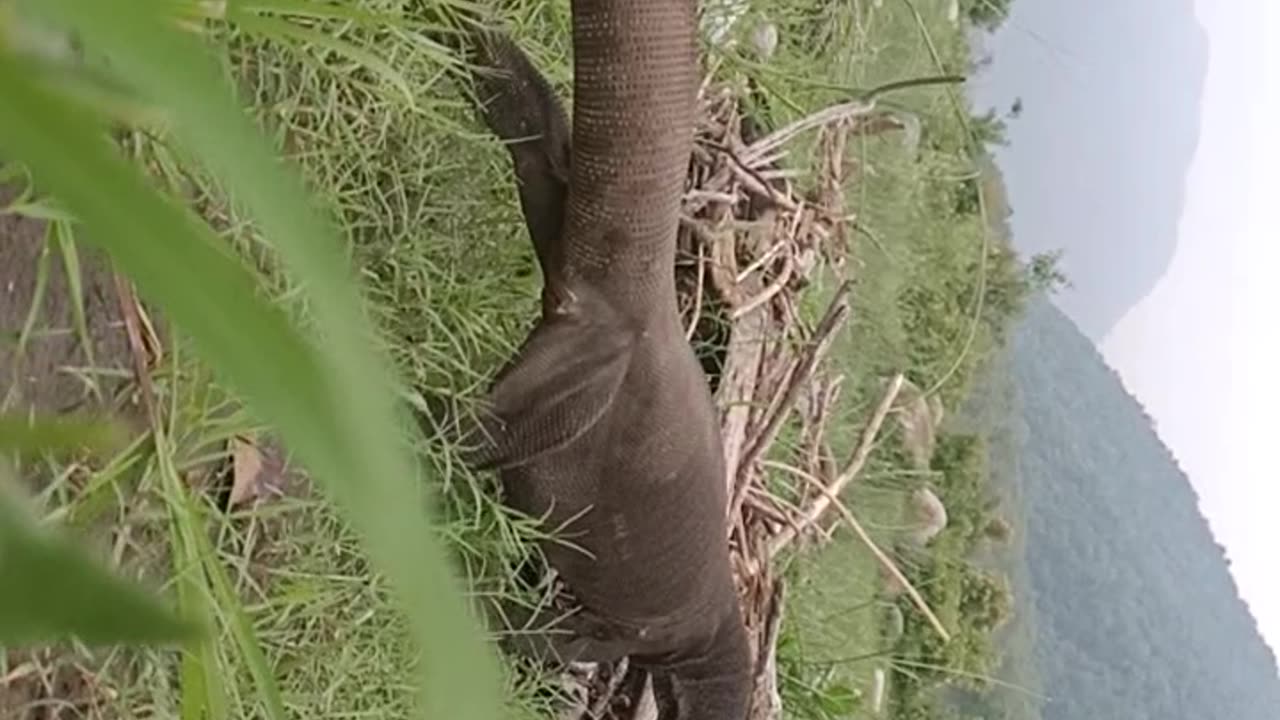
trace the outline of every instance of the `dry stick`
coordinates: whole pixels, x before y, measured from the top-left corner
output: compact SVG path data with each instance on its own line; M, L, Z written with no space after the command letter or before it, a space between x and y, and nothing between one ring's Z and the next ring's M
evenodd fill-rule
M869 548L880 563L906 591L913 602L928 620L945 642L949 642L951 638L947 630L916 589L892 561L875 543L850 510L831 492L830 488L822 487L824 495L842 516L864 544Z
M804 479L824 494L814 503L822 502L823 509L833 504L859 538L871 551L879 563L904 589L913 602L943 639L947 643L951 639L948 632L917 590L896 565L877 545L857 519L840 500L833 490L835 483L830 486L825 486L809 473L790 466L782 467ZM787 542L804 530L803 526L793 525L787 527L769 544L769 557L772 557L784 547L786 542L778 543L785 538ZM811 512L812 524L818 519L813 517Z
M771 183L756 171L742 164L735 159L728 167L743 188L783 209L794 212L798 210L798 205L786 194L773 187Z
M824 466L834 464L827 462L824 440L827 426L831 413L829 409L834 408L839 397L844 376L838 375L819 388L819 396L810 414L812 421L805 429L805 469L820 476L829 476ZM806 492L801 495L801 502L809 500Z
M780 180L789 180L807 177L808 171L797 168L784 168L780 169L763 170L758 173L760 178L767 181Z
M782 525L793 524L793 517L800 517L804 515L800 506L784 499L756 484L752 484L748 489L744 504L750 506L761 513L765 519L774 521ZM768 461L762 461L761 466L770 467L775 464Z
M854 515L839 499L839 495L851 480L858 475L869 457L876 438L895 401L905 381L905 376L899 372L894 378L867 426L848 466L830 485L824 486L809 474L801 472L797 474L812 482L824 495L816 499L803 523L797 530L787 526L769 543L769 557L775 556L807 526L816 523L828 507L834 506L883 567L905 590L913 602L943 639L949 643L950 634L916 589L894 563L877 545Z
M730 505L730 517L737 517L750 484L750 474L755 464L773 443L786 417L798 398L801 387L811 376L828 348L836 331L843 323L849 313L847 298L850 282L845 282L841 286L818 327L804 357L798 361L794 371L790 374L781 399L769 416L762 431L743 454L737 468L734 490Z
M684 202L699 201L706 203L714 202L732 205L740 199L737 195L732 193L699 189L694 189L687 191L684 195Z
M754 402L764 347L766 315L759 314L734 321L722 369L720 386L716 395L717 403L721 409L721 427L725 464L724 480L727 493L732 494L740 456L747 443L747 431ZM707 222L718 224L715 232L704 226L703 221L692 220L688 223L710 252L707 261L711 284L730 308L740 304L743 293L755 290L759 284L755 277L745 279L742 288L736 281L734 273L738 266L736 255L736 240L734 232L725 226L732 213L728 206L719 205L711 208Z
M751 274L760 269L777 256L785 247L786 243L782 241L777 241L769 249L758 258L737 274L736 278L736 282L741 283Z
M692 310L691 317L686 333L686 341L692 341L701 317L706 269L706 261L703 254L703 243L695 234L694 241L696 248L696 261L697 265L696 284L694 300L694 306Z
M807 514L797 504L787 503L794 512L786 513L778 524L788 532L797 537L808 527ZM823 485L812 473L787 463L763 459L760 463L762 468L769 468L789 473L806 481L805 488ZM752 502L751 494L762 495L776 504L771 511L776 513L781 511L781 499L765 490L758 487L750 487L745 504L749 504L754 508L758 505L762 505L763 501ZM766 550L769 558L775 557L771 541ZM829 537L829 533L824 528L816 527L818 531ZM767 520L767 513L762 513Z
M732 270L737 264L734 246L734 237L732 229L723 226L713 230L707 226L707 221L681 214L680 223L691 230L697 238L709 249L710 255L704 261L710 268L712 284L730 306L740 304L742 300Z
M710 140L701 140L702 145L719 152L729 159L728 165L737 171L743 173L764 188L760 192L768 197L772 189L770 184L761 176L761 170L769 167L757 159L756 163L750 165L744 162L730 145Z
M746 164L750 164L766 152L788 141L797 135L810 129L846 119L865 115L875 110L878 97L892 91L929 85L961 83L966 79L962 76L944 75L891 82L874 88L851 101L825 108L782 128L759 140L748 147L741 158Z
M747 315L768 302L780 292L790 280L794 270L794 257L789 248L783 259L783 266L774 280L760 292L733 309L730 314L731 320L736 320Z
M135 378L149 422L154 428L159 419L146 346L143 335L143 324L136 294L131 281L119 272L114 272L113 277L117 292L117 299L124 323L127 341L131 356Z
M875 108L875 100L858 99L853 101L827 107L792 123L758 140L746 148L741 159L744 165L753 165L760 157L787 142L796 136L808 130L845 119L871 113Z
M945 75L912 79L887 83L872 89L851 101L825 108L757 140L739 154L726 146L715 147L719 143L709 142L705 144L720 150L730 157L732 167L723 167L704 183L705 187L727 184L731 175L742 174L736 170L744 170L749 174L764 164L764 159L779 151L780 146L807 130L852 118L863 116L875 110L878 98L889 92L915 87L964 82L964 76ZM688 212L695 212L701 208L701 204L691 203ZM767 187L771 184L756 176L753 180Z
M754 689L752 697L751 720L775 720L782 717L782 703L777 680L777 643L784 611L785 595L785 585L780 578L775 582L767 604L767 612L763 622L763 629L756 660L756 671L753 685Z
M846 281L839 288L815 331L805 355L799 362L789 378L781 400L767 421L764 428L744 455L740 467L744 470L762 456L775 439L788 412L798 399L803 384L813 373L828 347L835 333L841 326L849 314L849 306L847 300L851 282Z
M770 168L763 158L757 158L749 165L743 162L729 145L706 139L698 141L697 149L705 148L718 152L729 161L721 165L715 174L702 183L702 191L706 191L723 186L727 187L735 177L740 185L747 193L756 195L783 209L795 212L796 208L789 187L776 188L772 181L763 177L757 167ZM696 213L706 205L710 199L704 196L685 193L685 212ZM776 154L772 156L775 163L780 156ZM786 178L778 178L785 183Z
M622 681L629 670L629 658L623 657L611 670L611 674L606 687L587 710L586 720L599 720L605 717L605 712L617 692Z
M905 382L905 376L899 372L893 379L865 428L847 466L827 487L823 487L824 496L816 498L797 530L785 529L770 542L769 555L774 556L794 540L798 533L819 520L832 502L861 471L870 455L881 428L893 406Z

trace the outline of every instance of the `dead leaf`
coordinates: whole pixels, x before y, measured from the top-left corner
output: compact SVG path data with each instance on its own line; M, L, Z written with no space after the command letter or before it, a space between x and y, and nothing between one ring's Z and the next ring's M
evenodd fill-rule
M278 494L277 482L280 468L270 467L275 464L267 462L263 452L254 438L237 435L231 439L233 464L232 471L232 485L227 506L233 507L255 499L265 494Z
M258 480L263 470L263 462L262 455L255 442L240 436L236 436L231 439L233 464L231 493L228 502L230 506L235 506L256 497Z

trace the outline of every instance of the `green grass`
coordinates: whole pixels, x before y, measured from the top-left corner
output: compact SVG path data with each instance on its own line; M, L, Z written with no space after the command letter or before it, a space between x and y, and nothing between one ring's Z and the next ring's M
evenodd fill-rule
M94 651L73 647L48 662L95 668L90 717L196 717L202 709L224 709L229 717L409 717L416 680L411 632L382 573L372 565L357 535L320 492L301 482L282 499L227 514L212 506L211 494L229 437L257 432L262 424L198 355L188 336L176 334L154 379L163 417L117 455L88 471L52 462L46 469L56 479L39 497L44 515L70 520L102 557L133 576L172 592L180 607L216 628L209 640L185 655L154 649ZM325 21L324 34L297 31L294 19L210 25L220 66L277 150L299 163L313 198L335 218L369 302L379 342L399 376L395 390L412 405L414 386L472 396L521 336L537 309L538 272L520 221L505 152L480 131L444 70L447 57L412 21L339 18ZM919 114L940 148L915 155L893 134L863 139L852 154L857 166L848 201L864 231L853 239L856 288L852 321L832 355L847 379L836 453L846 453L885 373L903 369L930 383L962 351L960 338L944 337L930 366L913 365L910 310L901 304L905 291L954 268L930 262L939 246L972 241L978 230L941 222L931 200L958 170L962 136L951 105L939 90L912 90L891 99ZM778 124L878 83L939 72L925 39L931 39L952 71L963 67L961 33L944 21L945 0L904 1L824 3L791 0L757 4L779 27L782 40L775 63L749 69L773 93ZM827 663L878 651L882 643L882 608L872 602L878 582L870 554L842 534L832 545L794 564L783 660L785 690L796 717L825 718L823 698L868 688L871 662ZM532 540L528 526L494 506L492 480L468 473L445 448L407 432L438 526L473 595L531 595L511 575ZM261 274L275 303L309 325L316 306L240 198L235 203L189 149L163 133L133 132L122 143L130 158L196 211ZM564 91L569 81L567 2L537 3L512 3L508 13L518 40ZM879 538L890 539L901 519L902 483L891 458L877 461L847 499ZM506 706L511 717L548 717L545 682L528 673L506 673ZM57 258L77 267L75 231L60 223ZM363 0L351 6L393 17L398 2ZM57 214L57 206L36 204L26 212ZM808 150L803 140L791 151L799 158ZM833 282L823 279L813 304ZM76 327L40 331L85 332Z
M950 91L928 88L896 93L886 101L919 117L923 131L919 148L904 146L901 132L852 140L854 163L847 205L858 214L850 269L856 280L849 328L838 337L831 353L833 369L845 376L841 403L829 434L836 457L846 457L890 373L904 371L923 388L938 386L948 408L964 395L972 372L992 341L983 326L970 342L976 308L974 290L986 229L979 216L956 216L949 199L970 167L967 131ZM794 562L787 570L792 583L780 655L784 701L789 716L814 720L868 714L873 671L912 651L886 635L889 612L878 591L882 584L873 558L849 532L840 530L831 544ZM785 17L779 61L763 75L786 98L775 114L784 123L815 107L847 99L852 91L906 78L965 71L968 49L962 32L946 20L946 2L887 2L877 9L869 3L829 4L819 13L795 13ZM909 490L924 478L909 470L900 453L881 450L844 499L883 549L892 546L905 522L904 501ZM965 289L945 305L919 306L919 290ZM819 313L836 281L829 277L806 299L810 316ZM891 431L883 447L891 450L896 444Z

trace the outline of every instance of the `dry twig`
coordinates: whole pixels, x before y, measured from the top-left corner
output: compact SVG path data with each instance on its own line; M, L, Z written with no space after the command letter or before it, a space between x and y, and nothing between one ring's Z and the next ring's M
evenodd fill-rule
M150 368L154 358L157 357L154 338L149 350L145 331L151 329L150 323L145 321L143 312L131 281L123 275L117 272L114 277L118 301L123 319L135 377L148 420L153 427L159 420Z
M861 471L870 455L881 428L893 406L905 382L905 376L900 373L893 378L865 428L848 464L842 472L823 488L823 495L815 499L804 517L799 530L795 531L785 530L772 539L769 550L770 556L775 556L791 542L795 539L799 531L817 522L848 485Z
M786 416L794 405L803 387L810 379L818 364L827 351L836 332L847 318L849 313L848 298L849 282L841 286L815 331L814 336L804 357L798 361L788 379L783 393L776 407L770 408L770 415L763 429L743 454L739 467L739 476L735 490L735 501L730 508L734 511L740 506L742 494L749 483L744 474L752 472L752 467L774 441Z

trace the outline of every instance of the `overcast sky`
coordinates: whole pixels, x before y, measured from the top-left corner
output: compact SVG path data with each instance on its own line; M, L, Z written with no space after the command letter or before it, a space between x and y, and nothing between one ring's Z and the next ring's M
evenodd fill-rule
M1280 268L1280 145L1275 137L1280 124L1280 3L1276 0L1197 0L1197 12L1210 37L1210 66L1202 107L1202 135L1187 181L1187 199L1179 229L1179 245L1169 271L1152 292L1120 322L1102 344L1104 354L1156 420L1161 434L1193 481L1216 536L1227 549L1239 585L1271 647L1280 651L1280 480L1275 450L1280 424Z

